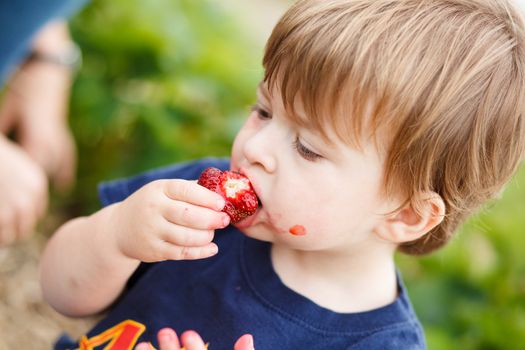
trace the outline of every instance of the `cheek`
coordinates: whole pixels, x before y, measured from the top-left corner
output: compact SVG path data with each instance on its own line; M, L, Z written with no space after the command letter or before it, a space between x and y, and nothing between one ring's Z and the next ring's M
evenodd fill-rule
M275 218L279 232L291 237L295 236L290 230L301 230L297 225L304 227L305 234L304 237L309 241L312 239L319 244L318 248L322 246L335 244L346 240L349 233L355 233L360 232L369 226L367 221L370 216L368 204L363 205L358 201L349 201L348 198L340 194L328 193L308 193L306 188L304 191L295 191L287 198L298 198L289 200L282 198L272 214L272 218Z
M236 137L234 140L231 151L231 158L230 162L231 164L231 168L230 170L236 171L238 170L240 157L241 151L240 144L239 135L238 133Z
M239 162L242 158L244 144L245 144L247 137L246 133L245 133L242 128L237 134L235 138L232 146L231 157L231 162L232 166L238 166ZM233 169L236 170L238 169Z
M232 148L231 161L232 164L238 164L238 161L242 159L243 148L247 140L259 129L259 124L256 117L249 116L241 128L238 132L234 140Z
M328 208L319 206L319 196L315 196L305 195L305 191L294 191L286 197L280 197L278 201L274 205L271 216L275 223L279 232L289 235L294 233L289 232L291 229L300 235L302 229L294 226L303 226L306 235L316 232L320 232L326 225L326 217L330 211Z

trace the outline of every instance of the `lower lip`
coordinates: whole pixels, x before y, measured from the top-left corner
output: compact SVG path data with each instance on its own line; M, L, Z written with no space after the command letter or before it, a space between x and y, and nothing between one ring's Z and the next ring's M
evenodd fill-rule
M257 209L256 213L234 224L234 226L238 228L239 229L243 229L252 226L258 214L260 209Z

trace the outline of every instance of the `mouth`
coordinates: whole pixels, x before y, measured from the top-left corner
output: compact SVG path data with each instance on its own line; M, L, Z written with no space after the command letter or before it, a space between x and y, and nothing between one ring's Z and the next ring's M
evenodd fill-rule
M242 220L232 225L241 230L249 227L253 225L257 220L261 209L260 205L259 208L257 210L253 215L249 216Z
M233 169L230 171L235 172L236 172L246 177L249 181L257 197L258 201L258 209L259 209L264 206L263 205L260 194L260 189L258 186L257 182L253 181L253 178L249 172L242 168L237 168L239 169Z
M241 167L237 169L233 169L230 171L236 172L248 178L252 188L256 195L258 200L258 207L255 213L240 221L233 225L240 229L248 227L252 225L255 221L259 215L263 206L263 202L260 195L261 192L257 182L256 182L251 174Z

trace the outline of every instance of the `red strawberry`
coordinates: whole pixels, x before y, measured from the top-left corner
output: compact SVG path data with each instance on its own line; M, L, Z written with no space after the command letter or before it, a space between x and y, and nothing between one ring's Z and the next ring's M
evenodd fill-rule
M258 207L259 201L253 188L247 177L239 173L228 171L222 171L216 168L211 167L204 170L201 174L198 180L199 184L221 195L227 201L223 211L229 215L232 223L236 223L249 216L254 214Z
M218 183L219 185L220 178L223 172L219 169L212 167L205 169L201 174L198 181L198 184L207 188L215 192L217 192L216 187L217 189Z

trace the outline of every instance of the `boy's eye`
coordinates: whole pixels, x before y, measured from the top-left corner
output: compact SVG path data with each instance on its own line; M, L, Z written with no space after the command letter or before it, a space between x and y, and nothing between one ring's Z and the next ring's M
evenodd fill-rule
M252 106L251 110L257 113L258 117L261 119L271 119L272 117L271 113L260 106L261 105L255 104L257 105Z
M295 141L293 143L294 148L296 149L300 156L309 161L316 161L322 158L322 156L316 153L305 146L300 142L299 137L296 137Z

